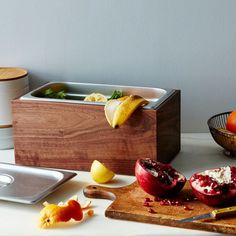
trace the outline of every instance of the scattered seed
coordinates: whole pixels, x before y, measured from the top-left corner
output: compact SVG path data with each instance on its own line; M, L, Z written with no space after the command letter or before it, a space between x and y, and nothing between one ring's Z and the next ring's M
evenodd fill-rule
M182 201L178 200L174 200L164 199L160 201L160 205L165 206L179 206L183 205Z
M150 198L146 197L148 198L145 198L145 202L153 202Z
M145 202L144 201L143 206L147 207L151 207L150 206L149 202Z
M93 216L94 215L94 211L91 209L89 209L86 214L89 216Z
M193 210L193 208L188 207L190 206L185 205L184 208L184 210L191 211L189 210Z

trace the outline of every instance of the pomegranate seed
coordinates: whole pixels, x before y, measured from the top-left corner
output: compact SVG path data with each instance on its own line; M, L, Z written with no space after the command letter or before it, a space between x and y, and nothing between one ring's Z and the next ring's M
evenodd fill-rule
M144 202L143 205L143 206L148 207L150 207L150 204L148 202Z
M166 199L165 199L161 201L160 204L160 205L164 206L168 206L172 204L171 203L170 200Z
M178 200L174 200L164 199L160 201L160 205L165 206L180 206L184 204L180 201Z
M145 202L154 202L149 198L145 198Z
M200 186L203 187L205 187L205 183L202 179L200 182Z
M216 191L213 189L208 193L212 194L216 194Z
M193 210L193 209L186 205L184 206L184 210L189 210L187 211Z
M195 176L195 178L198 177L199 181L205 180L204 179L204 177L200 175L201 176Z

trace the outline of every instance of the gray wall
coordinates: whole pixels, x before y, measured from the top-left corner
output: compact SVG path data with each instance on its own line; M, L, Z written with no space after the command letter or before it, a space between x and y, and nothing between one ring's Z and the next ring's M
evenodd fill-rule
M229 110L236 109L236 0L93 0L0 0L1 13L0 18L0 66L21 66L27 68L31 76L32 87L36 87L44 82L54 80L104 83L160 87L177 88L182 90L182 132L208 132L206 122L212 114Z

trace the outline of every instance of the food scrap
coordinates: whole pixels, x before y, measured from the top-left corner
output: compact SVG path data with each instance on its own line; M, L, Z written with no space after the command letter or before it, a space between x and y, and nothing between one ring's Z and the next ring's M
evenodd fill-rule
M114 172L113 172L102 163L97 160L94 160L91 166L90 172L93 179L96 183L101 183L99 184L106 183L112 180L115 175Z
M89 216L93 216L94 215L94 211L91 209L90 209L85 213Z
M39 227L42 228L47 228L57 223L62 222L67 222L71 220L72 219L76 221L81 221L83 218L83 210L84 210L88 209L91 204L91 201L87 201L82 207L76 198L78 197L74 197L69 199L66 203L61 202L57 204L51 204L47 202L43 203L44 207L40 212L39 223ZM87 215L92 216L94 211L90 209L87 211ZM91 212L88 214L89 210Z
M63 99L65 99L66 95L65 91L64 90L56 91L55 91L51 88L49 88L45 90L43 96L47 98Z
M131 96L126 96L116 99L112 99L108 101L105 105L104 109L105 113L105 116L108 122L111 126L112 128L116 128L120 126L126 122L136 109L145 105L149 102L142 97L137 95L129 95Z
M189 211L193 210L193 208L188 207L190 206L185 205L184 208L184 210Z
M84 101L89 102L107 102L107 100L106 96L100 93L93 93L88 95L87 95L84 100Z
M117 99L123 97L123 95L122 91L116 90L115 89L111 96L108 100Z
M103 94L94 92L90 94L85 97L84 101L89 102L107 102L108 100L121 98L123 95L122 91L116 90L114 90L110 98L108 98Z

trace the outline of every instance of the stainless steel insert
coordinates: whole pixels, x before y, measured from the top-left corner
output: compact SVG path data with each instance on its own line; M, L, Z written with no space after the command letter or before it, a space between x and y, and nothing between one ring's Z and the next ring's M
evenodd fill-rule
M22 203L31 204L37 203L39 201L57 189L61 185L76 175L77 174L73 172L42 168L13 165L4 163L0 163L0 200L4 200Z
M108 99L112 94L114 90L122 91L124 95L128 95L133 94L142 96L150 102L143 108L148 109L154 109L164 101L168 97L174 92L174 90L168 89L155 88L147 87L141 87L127 86L117 85L97 84L87 83L65 82L50 82L32 91L21 97L22 100L37 100L44 101L74 103L100 105L104 105L104 103L98 102L87 102L83 101L86 96L92 93L100 93L104 94ZM63 89L67 94L66 99L59 99L47 98L43 97L44 91L49 88L53 88L51 89L59 90Z

